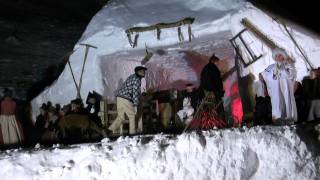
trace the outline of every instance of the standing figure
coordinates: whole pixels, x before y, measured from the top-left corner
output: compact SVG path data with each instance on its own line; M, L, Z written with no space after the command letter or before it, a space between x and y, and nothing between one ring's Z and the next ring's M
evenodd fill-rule
M294 94L294 87L296 75L296 70L292 61L288 56L284 50L279 48L275 48L272 53L273 58L277 63L272 64L268 67L262 72L262 76L266 83L268 92L271 98L272 112L272 119L273 123L278 124L293 124L297 119L297 111L295 99Z
M1 109L0 122L2 135L3 139L3 143L8 145L11 144L16 144L22 142L23 138L23 134L18 122L17 122L15 114L16 112L16 103L12 98L12 91L6 88L4 91L4 98L1 103Z
M320 78L317 74L317 70L312 70L311 69L309 78L305 78L302 85L303 87L303 96L307 102L306 105L307 103L305 110L306 115L308 121L319 120L320 118Z
M47 121L47 106L44 102L40 108L40 114L36 117L36 121L34 127L34 131L35 129L33 140L35 140L35 142L39 142L42 136L45 131L46 130L45 125Z
M266 85L261 73L259 75L259 80L254 84L255 94L256 94L255 99L256 103L255 104L254 117L254 121L255 125L262 125L271 124L271 105L270 96L268 95Z
M69 114L86 114L86 110L84 108L83 104L82 99L78 98L71 100L70 105L70 110Z
M123 84L118 91L116 95L117 105L117 111L118 115L114 122L110 125L109 130L113 131L111 132L116 132L120 127L125 119L125 113L129 119L129 134L135 134L136 132L136 127L135 116L137 112L137 108L141 94L141 79L146 76L145 75L146 68L142 66L138 66L134 69L135 73L129 76ZM139 119L139 131L142 131L142 119Z
M199 90L199 99L204 99L204 97L209 96L214 96L215 103L219 103L217 110L217 112L221 120L224 120L224 109L223 105L222 98L224 94L223 84L220 71L217 67L216 65L220 59L213 54L209 60L209 62L203 69L201 73L200 85Z
M54 142L58 140L56 131L58 128L58 121L59 121L55 106L54 108L52 105L50 108L49 106L47 112L47 116L46 120L45 125L44 124L45 129L41 137L42 141L47 142Z

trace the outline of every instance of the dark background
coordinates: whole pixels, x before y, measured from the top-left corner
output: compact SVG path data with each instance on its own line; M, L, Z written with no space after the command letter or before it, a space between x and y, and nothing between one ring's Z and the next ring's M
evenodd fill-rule
M320 24L318 18L319 18L320 10L317 1L304 0L304 1L298 0L300 1L288 0L248 0L251 2L255 5L263 9L267 10L271 12L287 18L290 20L302 25L320 34Z
M73 46L81 36L86 26L95 13L99 11L108 0L0 0L0 87L13 87L21 97L30 99L42 90L47 85L53 82L59 74L63 67L65 62L62 57L72 50ZM260 0L249 0L255 5L262 9L287 18L312 30L320 34L320 24L318 18L319 9L315 2L311 1Z

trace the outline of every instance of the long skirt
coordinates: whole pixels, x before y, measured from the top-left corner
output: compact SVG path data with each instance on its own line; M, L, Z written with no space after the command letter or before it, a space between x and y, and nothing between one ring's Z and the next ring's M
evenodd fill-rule
M23 139L23 135L16 120L15 115L0 115L0 119L1 131L4 145L5 144L13 144L20 143Z

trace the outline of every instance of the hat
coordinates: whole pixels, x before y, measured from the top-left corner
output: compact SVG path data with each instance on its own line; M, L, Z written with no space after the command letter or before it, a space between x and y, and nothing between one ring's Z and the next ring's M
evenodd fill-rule
M48 112L56 113L56 108L52 106L51 105L48 109Z
M61 112L62 110L65 114L66 113L70 111L70 106L69 105L65 105L61 108Z
M82 100L78 98L73 100L70 102L76 104L81 105L82 104Z
M219 58L214 54L216 53L213 53L209 60L210 61L219 61L221 59Z
M137 72L141 70L147 70L147 68L143 66L139 66L135 67L134 71Z
M276 48L272 50L272 57L275 61L276 60L276 56L278 55L282 55L286 61L287 57L288 59L288 54L286 53L284 49L278 48Z
M44 103L43 103L40 108L40 109L47 110L47 105Z
M186 86L187 87L193 86L193 84L191 83L187 83Z

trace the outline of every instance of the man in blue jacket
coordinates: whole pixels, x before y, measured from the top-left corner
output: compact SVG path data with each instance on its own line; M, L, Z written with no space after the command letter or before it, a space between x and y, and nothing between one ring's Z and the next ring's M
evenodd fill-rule
M145 71L148 69L142 66L138 66L134 69L135 73L129 76L119 89L117 93L116 92L117 107L117 111L118 115L114 122L110 125L109 130L114 131L112 132L118 131L120 127L125 118L125 113L129 119L129 134L135 134L136 132L135 114L137 113L137 108L141 94L141 79L145 77Z

